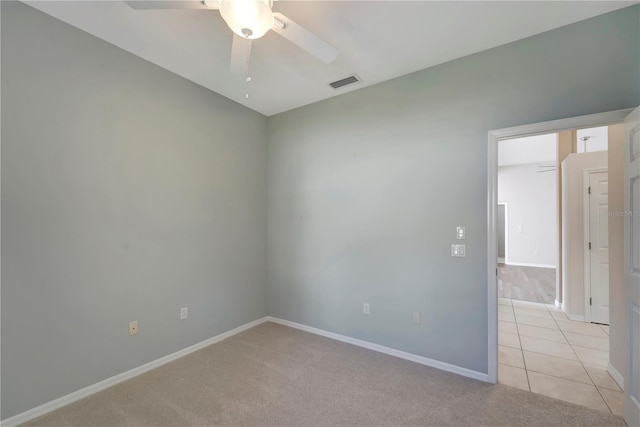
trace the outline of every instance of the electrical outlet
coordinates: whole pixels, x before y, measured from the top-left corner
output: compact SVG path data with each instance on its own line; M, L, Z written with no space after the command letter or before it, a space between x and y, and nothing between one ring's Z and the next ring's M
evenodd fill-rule
M413 314L412 320L414 324L420 324L420 312L415 311Z
M137 335L139 330L139 328L138 321L137 320L129 322L129 334L130 336Z
M182 307L180 310L180 320L183 320L188 318L188 307Z
M369 303L363 303L363 314L367 315L370 314L370 307Z

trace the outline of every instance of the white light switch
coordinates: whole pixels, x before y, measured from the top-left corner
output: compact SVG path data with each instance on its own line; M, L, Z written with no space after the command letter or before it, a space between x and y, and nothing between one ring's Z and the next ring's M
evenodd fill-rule
M416 312L418 311L414 312L413 313L412 320L414 324L420 324L420 312Z
M368 315L370 314L370 307L369 303L363 303L363 314Z
M459 245L453 244L451 247L451 256L454 257L465 257L466 255L466 250L465 245Z
M459 240L465 239L465 227L463 226L458 226L456 230L456 238Z

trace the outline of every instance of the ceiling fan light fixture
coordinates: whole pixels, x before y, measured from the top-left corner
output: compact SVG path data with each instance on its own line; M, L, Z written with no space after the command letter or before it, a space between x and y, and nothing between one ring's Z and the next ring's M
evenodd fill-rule
M252 39L257 39L265 35L272 27L274 23L274 17L271 9L272 5L272 0L220 0L220 13L223 18L232 31L243 38Z

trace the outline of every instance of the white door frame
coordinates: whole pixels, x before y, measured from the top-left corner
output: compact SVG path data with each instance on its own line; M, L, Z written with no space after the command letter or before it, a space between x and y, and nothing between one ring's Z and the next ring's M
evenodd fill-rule
M603 126L623 122L626 117L634 109L623 109L614 111L513 127L488 131L487 217L487 251L488 305L488 382L497 383L498 357L497 278L497 196L498 140L552 133L587 127Z
M590 198L588 192L590 174L595 173L608 172L608 168L594 168L592 169L585 169L583 176L583 236L584 244L583 248L584 270L584 322L588 323L591 322L590 300L591 292L591 279L590 256L591 252L588 247L590 239Z
M504 232L505 238L505 250L504 265L508 264L508 252L509 254L508 247L508 203L505 201L498 201L497 205L504 205L505 215L505 228Z
M636 294L634 278L637 274L637 269L633 268L634 245L631 234L635 231L632 217L633 201L634 203L631 184L633 177L640 175L640 163L633 142L633 136L640 131L640 108L639 106L625 122L624 161L624 210L629 213L624 218L624 265L625 297L625 309L627 316L628 333L626 342L629 346L627 352L629 356L624 377L624 403L623 407L625 421L630 425L638 425L640 421L640 402L636 399L640 397L635 392L636 384L640 379L633 374L634 362L634 353L633 346L638 335L634 336L634 314L638 309L636 304L640 295Z

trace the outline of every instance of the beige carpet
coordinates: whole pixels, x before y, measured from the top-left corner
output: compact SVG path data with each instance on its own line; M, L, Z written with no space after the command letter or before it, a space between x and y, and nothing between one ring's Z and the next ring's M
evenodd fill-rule
M404 425L455 426L625 426L622 418L502 385L490 385L361 348L272 323L265 323L226 340L32 421L29 425L58 426L167 426L196 425L342 426Z

